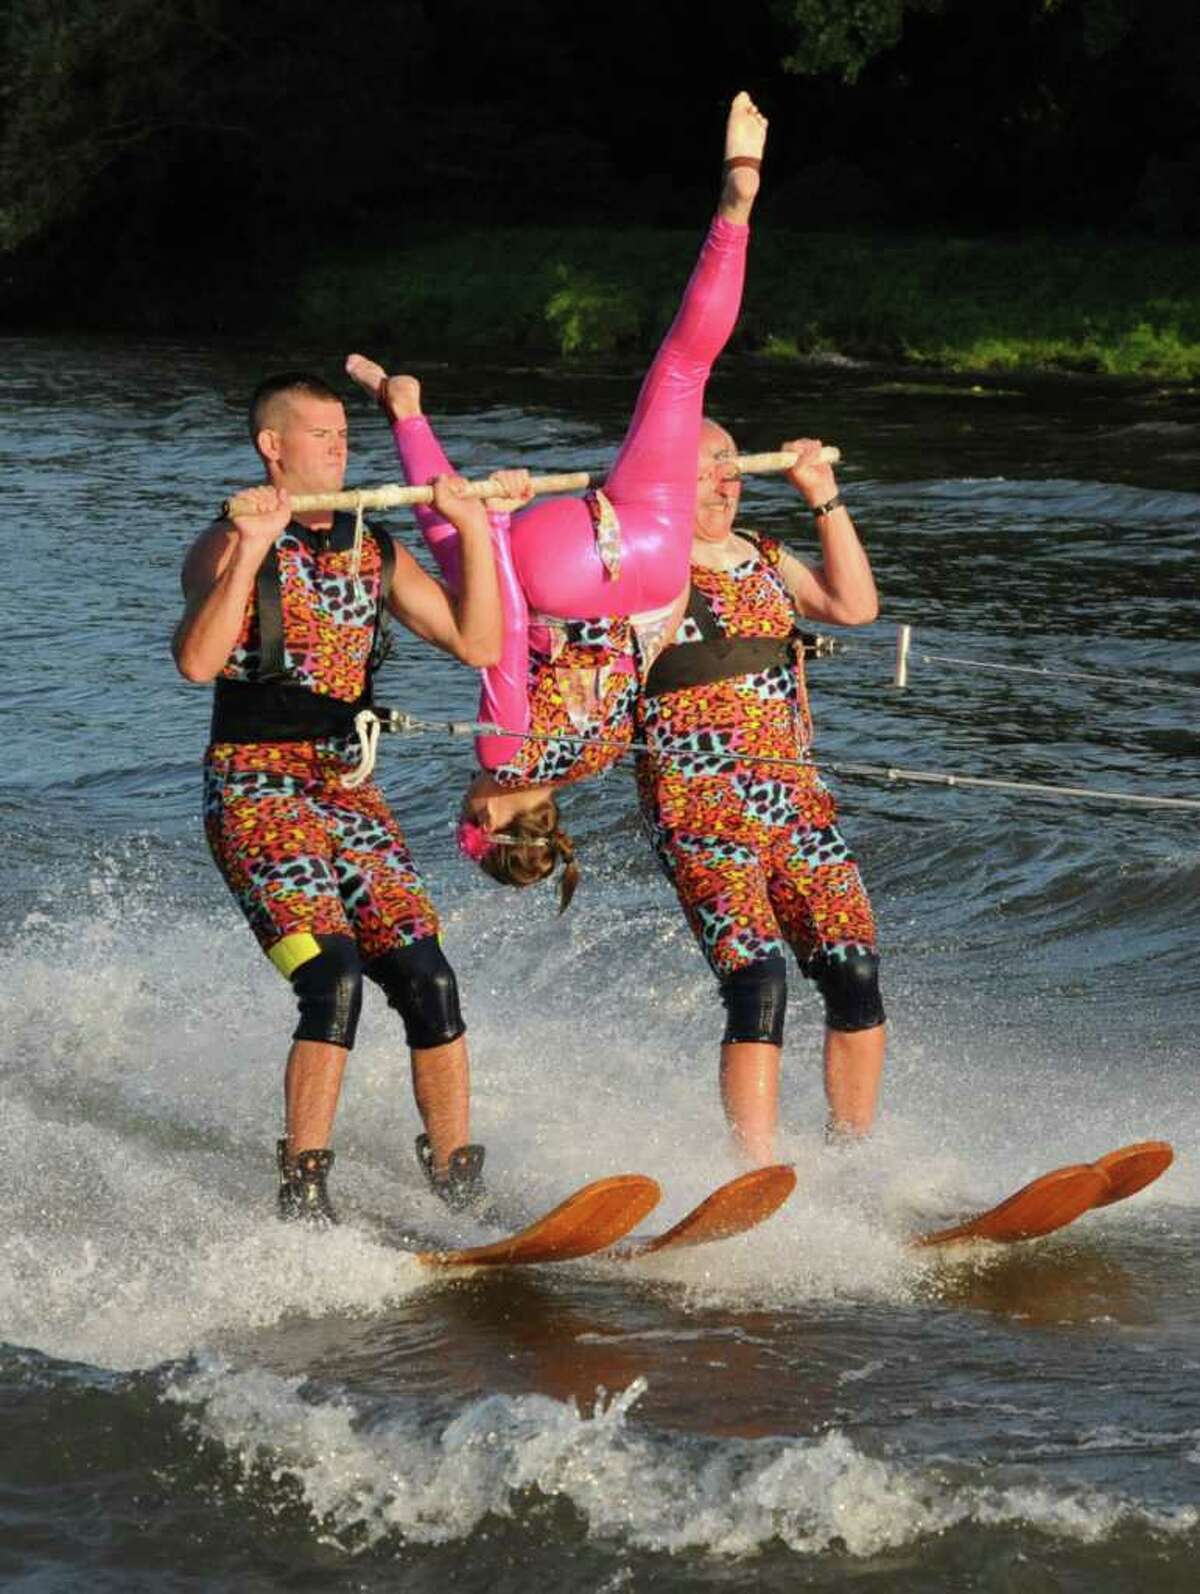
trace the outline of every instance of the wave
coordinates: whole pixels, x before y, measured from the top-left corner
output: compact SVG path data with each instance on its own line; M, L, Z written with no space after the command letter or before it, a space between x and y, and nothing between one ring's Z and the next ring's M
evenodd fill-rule
M1181 1539L1196 1532L1200 1512L1193 1506L1150 1505L1050 1478L1030 1479L1028 1468L922 1465L869 1454L840 1429L801 1439L724 1440L656 1433L629 1421L647 1385L641 1378L608 1400L601 1394L590 1413L542 1395L490 1395L469 1404L442 1426L421 1413L320 1392L298 1380L212 1362L178 1373L163 1398L184 1408L197 1440L220 1445L237 1474L279 1500L295 1489L325 1538L348 1550L366 1550L391 1541L437 1545L467 1538L490 1518L520 1520L546 1498L571 1506L591 1537L658 1552L700 1551L718 1557L747 1556L776 1543L805 1556L837 1549L862 1559L964 1526L1028 1526L1049 1537L1094 1544L1130 1528Z
M1194 527L1200 522L1200 495L1190 492L1146 488L1107 481L1058 478L1031 480L1014 477L995 476L872 485L867 495L883 510L925 507L935 519L940 508L953 511L959 508L975 522L1001 518L1009 531L1026 524L1031 529L1049 520L1065 519L1091 525L1118 525L1124 534L1134 527L1139 535L1147 526ZM1030 501L1036 502L1036 520L1028 514Z

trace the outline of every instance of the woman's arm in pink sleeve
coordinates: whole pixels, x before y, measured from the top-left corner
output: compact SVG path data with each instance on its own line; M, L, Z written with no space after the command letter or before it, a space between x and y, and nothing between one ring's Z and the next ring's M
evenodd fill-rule
M482 670L479 719L522 733L529 729L528 674L528 604L516 573L509 540L510 514L489 512L493 550L500 591L503 638L500 662ZM422 485L453 469L426 416L418 415L396 420L392 428L397 454L408 483ZM428 506L415 506L418 523L425 541L452 591L458 591L459 567L458 531ZM524 743L506 735L477 738L477 756L483 768L497 768L512 759Z
M406 480L411 485L428 485L436 475L453 473L453 468L425 415L416 415L397 420L391 426L397 454ZM457 531L430 506L414 506L418 524L425 542L436 561L447 584L454 593L459 592L460 562Z
M503 630L502 654L498 664L483 669L478 718L521 733L529 729L528 671L529 665L529 607L516 573L509 538L510 515L504 513L490 513L493 551L499 585ZM484 769L495 769L512 759L524 744L512 736L481 736L476 741L477 758Z

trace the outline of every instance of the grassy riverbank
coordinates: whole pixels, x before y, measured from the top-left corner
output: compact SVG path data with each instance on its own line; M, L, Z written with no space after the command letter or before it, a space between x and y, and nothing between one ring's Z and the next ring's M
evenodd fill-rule
M740 348L787 360L831 353L967 371L1066 370L1182 381L1200 378L1200 252L1195 247L1086 238L972 238L793 232L766 227L754 241L745 308L738 334ZM287 308L290 326L324 335L369 339L384 352L520 351L568 356L640 352L650 349L673 310L697 235L658 229L525 228L469 229L411 240L390 250L359 245L307 267Z

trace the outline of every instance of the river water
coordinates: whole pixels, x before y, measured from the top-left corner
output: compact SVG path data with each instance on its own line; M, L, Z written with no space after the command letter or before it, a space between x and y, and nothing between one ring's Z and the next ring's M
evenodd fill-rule
M372 990L339 1117L337 1191L347 1222L332 1235L282 1230L273 1217L272 1153L291 996L253 945L204 850L197 808L208 693L179 681L168 656L183 548L226 491L254 476L239 405L261 371L299 362L333 373L337 350L7 338L0 389L7 532L0 551L6 856L0 938L5 1225L0 1244L0 1582L20 1590L591 1590L1048 1590L1190 1590L1200 1544L1200 1107L1195 1086L1200 872L1197 814L832 777L880 917L892 1047L879 1133L851 1154L823 1147L819 1005L797 980L789 1021L782 1148L800 1182L779 1216L747 1238L623 1269L601 1262L483 1277L432 1277L380 1236L388 1222L437 1243L488 1237L448 1216L421 1188L399 1027ZM968 381L899 382L874 369L729 365L714 382L711 407L753 449L807 430L842 446L843 482L879 574L884 617L811 675L823 759L1200 797L1199 404L1194 394L1066 382L974 389ZM468 743L423 736L383 743L382 778L440 902L470 1024L478 1134L498 1198L527 1214L602 1173L641 1169L662 1181L664 1225L731 1173L714 1083L720 1011L708 976L637 828L627 770L567 797L585 871L575 907L559 920L548 892L504 893L454 856L450 822L472 761ZM428 368L427 401L461 463L604 468L637 385L632 372ZM956 1257L907 1250L908 1232L991 1202L1040 1172L1148 1136L1172 1139L1178 1161L1155 1187L1039 1244ZM408 638L387 667L382 700L436 718L472 711L472 675ZM810 522L778 481L748 485L743 522L810 546ZM389 441L376 416L353 406L352 481L393 479ZM910 688L890 687L894 627L916 626Z

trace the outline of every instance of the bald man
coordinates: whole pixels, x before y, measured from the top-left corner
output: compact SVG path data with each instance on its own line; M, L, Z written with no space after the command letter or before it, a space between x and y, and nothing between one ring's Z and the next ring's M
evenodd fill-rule
M638 778L642 815L655 851L717 980L727 1015L720 1056L721 1095L736 1144L747 1161L760 1165L774 1161L789 949L825 1000L824 1060L831 1136L862 1136L872 1125L883 1066L885 1035L874 918L854 857L838 829L836 805L810 760L811 734L799 621L851 626L873 621L879 605L869 560L818 440L800 439L780 445L798 459L787 477L812 514L821 560L810 566L770 538L735 528L741 490L735 442L724 428L707 419L702 427L687 613L671 644L650 668L639 699L640 738L654 750L639 759Z

